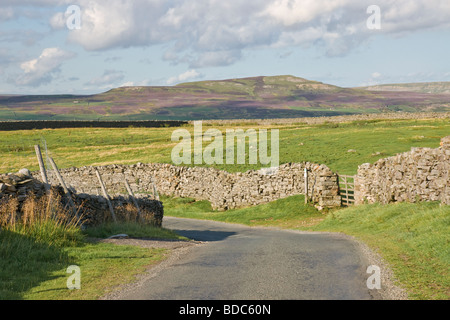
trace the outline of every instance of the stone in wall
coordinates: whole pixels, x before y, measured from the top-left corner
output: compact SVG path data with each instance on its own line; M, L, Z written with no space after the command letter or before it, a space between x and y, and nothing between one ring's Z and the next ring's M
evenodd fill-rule
M29 170L25 169L21 169L19 172L12 174L8 174L0 175L0 199L14 196L18 198L19 202L24 202L30 192L39 197L45 194L46 190L44 184L38 180L33 178Z

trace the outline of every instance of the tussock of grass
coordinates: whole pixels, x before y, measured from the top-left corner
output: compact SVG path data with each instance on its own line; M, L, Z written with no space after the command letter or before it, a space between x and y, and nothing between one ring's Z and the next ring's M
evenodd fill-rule
M37 242L44 243L51 246L62 247L73 246L83 242L84 237L79 227L80 223L80 217L73 216L73 213L62 205L60 197L54 193L37 199L30 195L25 201L19 210L19 201L15 198L8 199L4 198L0 203L0 227L4 230L19 234L33 239Z
M73 261L64 248L82 245L84 241L84 237L78 225L78 220L71 218L71 214L62 208L56 196L52 195L38 200L32 197L27 199L20 212L17 211L18 205L17 199L3 199L0 205L0 299L21 299L23 293L49 278L49 273L68 265Z

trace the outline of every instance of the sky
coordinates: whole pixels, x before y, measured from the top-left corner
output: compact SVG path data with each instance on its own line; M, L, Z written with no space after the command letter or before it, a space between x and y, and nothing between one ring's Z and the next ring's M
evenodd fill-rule
M92 94L123 86L167 86L189 81L216 80L260 76L290 75L345 87L353 87L389 83L450 81L450 0L444 0L189 0L108 0L0 0L0 94Z

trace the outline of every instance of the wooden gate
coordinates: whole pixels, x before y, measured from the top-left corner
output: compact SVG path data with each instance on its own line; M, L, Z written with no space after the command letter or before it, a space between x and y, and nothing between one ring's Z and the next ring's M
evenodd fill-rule
M354 180L355 176L343 175L339 175L339 193L341 197L341 203L343 206L347 206L354 205L355 201L354 195L355 193L355 185Z

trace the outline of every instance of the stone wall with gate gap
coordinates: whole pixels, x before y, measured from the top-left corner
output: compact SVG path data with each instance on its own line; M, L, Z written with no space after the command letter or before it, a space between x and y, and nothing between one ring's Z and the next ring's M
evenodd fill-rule
M198 200L210 200L213 209L222 210L232 209L265 203L290 196L305 193L304 169L308 169L308 197L320 208L340 206L340 197L338 191L337 175L326 166L307 162L284 164L275 169L252 170L245 172L231 173L213 168L197 167L188 167L154 163L150 164L120 165L111 165L95 167L88 166L84 167L61 169L60 172L66 183L78 192L89 194L101 194L101 189L95 171L98 170L109 194L115 195L126 194L124 179L126 179L137 196L141 193L152 193L152 181L154 182L159 193L164 195L182 197L189 197ZM32 174L40 180L39 171ZM55 184L57 179L53 179Z
M98 170L101 175L109 194L113 196L127 195L124 182L125 178L137 196L144 198L153 190L153 181L160 194L179 197L189 197L198 200L209 200L214 210L225 210L266 203L290 196L305 193L304 168L308 170L308 196L319 209L341 207L341 199L339 193L338 176L325 165L304 162L283 164L276 169L252 170L245 172L231 173L213 168L176 166L168 164L159 164L111 165L95 167L88 166L84 167L61 169L60 172L66 183L79 194L94 195L101 195L101 190L95 171ZM450 136L442 138L440 148L414 148L410 151L391 157L379 160L374 163L360 165L355 180L355 204L372 203L378 202L383 203L402 201L440 201L444 204L450 204L449 170L450 164ZM52 184L57 185L57 180L49 171ZM40 172L32 172L33 178L40 179Z

